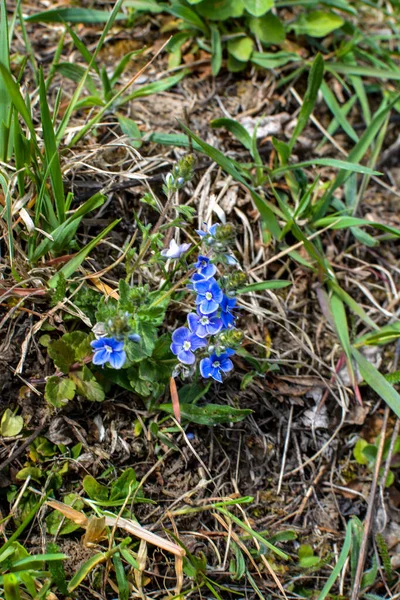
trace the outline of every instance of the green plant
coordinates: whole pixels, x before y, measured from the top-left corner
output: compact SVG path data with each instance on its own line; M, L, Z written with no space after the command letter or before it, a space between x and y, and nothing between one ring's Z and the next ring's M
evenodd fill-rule
M373 444L369 444L365 439L361 438L358 439L353 450L353 454L358 464L368 466L369 471L373 472L376 461L380 440L380 436L378 436ZM386 487L390 487L395 482L395 475L391 469L400 467L400 463L392 460L391 464L391 468L388 472L385 484ZM382 458L383 462L387 458L391 444L391 440L389 439L385 441ZM392 451L393 457L400 451L400 437L398 437L395 442ZM380 470L380 475L382 475L384 471L384 466Z
M227 69L232 72L242 71L249 62L255 65L273 69L291 62L296 63L300 58L294 53L282 48L289 32L293 31L298 35L305 35L317 38L324 37L342 27L345 22L340 13L355 14L355 10L346 2L336 2L333 6L322 3L323 9L315 10L317 3L309 8L307 4L303 4L301 14L296 14L288 21L283 21L274 9L295 7L295 2L275 2L271 0L173 0L167 2L144 2L140 0L126 0L125 4L138 19L145 12L157 13L167 12L178 19L174 25L178 32L174 34L167 47L170 54L169 64L171 68L176 67L182 62L182 48L190 44L192 53L199 48L211 54L212 75L217 75L221 69L224 55L227 54ZM278 47L277 53L271 50Z

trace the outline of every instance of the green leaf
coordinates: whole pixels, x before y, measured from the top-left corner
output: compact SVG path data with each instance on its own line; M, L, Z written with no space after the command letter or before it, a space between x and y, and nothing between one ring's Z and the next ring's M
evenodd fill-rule
M99 95L99 91L97 90L96 85L92 77L88 73L86 76L86 68L78 64L71 63L65 62L59 62L55 67L55 71L58 72L65 77L76 83L79 83L85 75L85 86L92 96L98 97L102 101Z
M70 367L75 361L75 352L72 346L67 343L62 339L59 339L51 342L48 347L48 354L53 360L56 366L64 373L68 373Z
M361 465L367 465L369 461L368 460L363 451L368 444L368 443L365 439L361 438L359 438L354 447L353 452L354 457L357 463Z
M274 0L246 0L245 5L246 9L249 13L255 17L261 17L271 9L274 5Z
M130 143L133 148L140 148L142 144L141 135L138 125L135 121L119 113L117 116L119 124L124 135L128 137Z
M240 123L233 119L225 118L219 118L212 120L210 124L212 128L218 128L223 127L227 129L247 150L252 151L252 138L248 132Z
M136 474L133 468L130 467L123 472L117 480L112 483L111 487L110 500L126 499L126 498L130 492L131 494L133 490L137 488L137 483Z
M5 600L20 600L21 598L19 586L18 579L13 573L6 573L3 578L3 584L4 594Z
M304 97L302 106L289 145L291 151L297 139L305 127L310 117L317 99L318 92L323 79L324 69L324 60L321 54L317 54L311 67L308 79L307 89Z
M27 22L56 23L86 23L92 25L98 23L103 23L107 22L110 16L109 12L95 9L75 8L61 8L57 9L53 9L36 13L24 18ZM115 18L118 20L126 20L127 17L122 13L119 13Z
M73 399L76 391L76 384L68 378L62 378L57 376L53 376L47 379L45 390L45 400L57 408L62 408L68 401Z
M211 57L212 75L217 76L222 66L222 48L221 37L218 28L214 25L210 25L211 35L211 51L212 59Z
M199 30L208 37L208 27L195 11L185 6L174 5L166 8L172 15L182 19L193 27Z
M265 52L253 52L251 58L251 62L263 68L268 69L275 69L284 66L289 63L297 62L301 60L300 56L294 53L284 51L280 51L275 53L271 52L267 53Z
M227 45L228 52L237 60L243 62L247 62L249 59L253 51L254 43L252 39L248 37L241 37L241 38L230 40Z
M106 560L106 554L102 553L97 553L86 561L78 570L75 574L70 581L68 585L68 592L70 593L77 588L93 569L99 564Z
M29 466L21 469L16 475L16 479L20 481L25 481L29 477L35 481L39 482L43 474L42 470L37 467Z
M378 370L355 348L353 346L352 353L354 358L359 368L361 375L366 382L388 405L399 418L400 416L400 395Z
M119 600L129 600L130 594L130 589L129 584L122 561L121 560L120 553L116 552L112 558L117 581L118 589L118 596Z
M201 15L215 21L224 21L233 18L237 18L243 16L246 0L204 0L196 6L197 12Z
M301 15L297 22L292 25L298 35L307 35L318 38L326 36L333 31L339 28L344 24L344 20L338 15L332 12L317 10L306 15L302 14Z
M240 421L253 412L249 409L238 409L225 405L208 404L201 407L191 404L181 404L180 406L182 419L197 424L211 426L222 423L235 423ZM160 404L159 409L172 415L175 413L171 404Z
M85 491L88 496L93 500L101 502L109 500L109 491L107 487L97 482L95 478L90 475L86 475L83 480L82 484Z
M292 282L283 280L269 280L271 281L266 281L250 284L244 287L237 290L237 294L241 294L256 291L276 289L280 289L292 285Z
M23 417L17 416L8 408L7 408L2 416L0 427L0 432L3 437L13 437L17 435L22 431L24 424Z
M250 30L261 42L265 46L281 44L285 39L285 29L280 19L271 12L262 17L256 18L251 18L249 21L249 26Z

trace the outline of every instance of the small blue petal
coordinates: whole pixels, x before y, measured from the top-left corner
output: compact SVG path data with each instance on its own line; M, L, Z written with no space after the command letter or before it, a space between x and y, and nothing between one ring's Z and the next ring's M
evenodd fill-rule
M190 330L195 334L198 328L200 319L199 315L194 313L190 313L188 316L188 322Z
M122 367L126 361L126 355L125 351L121 350L121 351L111 353L108 361L111 366L116 369L118 369L122 368Z
M184 364L192 365L195 361L195 355L190 350L186 351L182 350L177 355L178 360Z
M98 365L103 365L107 362L108 362L110 354L107 350L103 349L98 349L95 353L92 360L93 364Z
M210 300L202 299L199 305L200 312L204 315L208 315L218 310L219 304L213 300Z
M207 342L203 339L202 339L193 333L190 337L190 341L192 350L195 350L199 348L203 347L207 345Z
M210 358L205 358L201 360L200 365L200 371L201 375L205 378L209 378L211 375L212 367Z
M223 357L221 354L220 359L220 369L225 373L229 372L230 371L234 368L234 366L230 358L226 357L227 356Z
M184 327L179 327L181 328L176 329L172 335L172 341L178 344L182 344L186 341L187 341L190 335L190 332L188 328Z

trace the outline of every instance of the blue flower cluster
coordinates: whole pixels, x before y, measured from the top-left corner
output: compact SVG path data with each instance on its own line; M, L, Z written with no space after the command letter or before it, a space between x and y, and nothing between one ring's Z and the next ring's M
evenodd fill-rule
M200 360L200 373L205 378L212 378L222 383L222 376L234 369L231 357L236 352L222 343L221 333L234 329L235 319L236 298L228 296L221 287L215 276L217 269L214 263L206 255L199 255L195 264L196 272L192 277L188 288L196 293L196 312L188 315L188 327L180 327L173 332L171 350L182 364L192 366L196 361L195 351L207 348L209 355ZM198 232L201 238L207 238L209 242L214 238L218 225L214 225L206 232Z

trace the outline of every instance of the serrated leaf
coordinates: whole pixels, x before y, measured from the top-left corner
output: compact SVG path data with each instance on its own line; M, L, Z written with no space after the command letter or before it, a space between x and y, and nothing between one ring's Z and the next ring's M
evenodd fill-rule
M53 360L56 366L64 373L68 373L70 367L75 361L75 352L73 348L67 343L63 339L59 339L51 342L48 348L48 354Z
M61 408L71 400L74 398L76 389L75 383L70 379L56 376L52 376L47 381L45 389L45 400L57 408Z
M13 437L19 434L23 428L24 422L22 416L16 416L8 407L2 416L0 427L0 432L3 437Z
M70 374L70 376L76 387L77 393L94 402L103 402L105 399L105 394L102 386L96 379L89 369L85 366L82 370L75 371Z
M238 409L225 405L209 404L201 407L189 404L181 404L181 419L198 424L211 426L222 423L235 423L240 421L253 412L249 409ZM160 404L159 409L170 414L174 414L172 404Z

